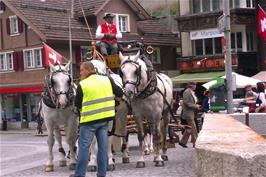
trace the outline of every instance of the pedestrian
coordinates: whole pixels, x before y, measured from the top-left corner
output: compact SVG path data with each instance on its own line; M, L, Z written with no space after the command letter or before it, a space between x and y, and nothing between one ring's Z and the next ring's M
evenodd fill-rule
M258 82L257 85L257 91L258 95L256 101L256 102L257 108L256 106L255 112L266 112L266 106L265 91L265 87L264 83L260 82Z
M44 122L44 119L39 115L41 114L37 114L36 117L37 117L36 122L37 120L37 134L43 134L42 126Z
M117 39L118 39L122 38L122 34L120 31L113 22L114 15L109 13L108 13L102 18L106 21L105 22L99 25L96 30L96 39L100 39L100 50L101 54L105 56L110 55L114 55L118 53L118 48Z
M189 131L185 131L182 138L179 143L179 145L185 148L187 148L187 144L190 134L191 136L191 140L193 144L193 147L195 147L195 144L197 136L197 130L195 122L196 111L197 112L202 107L198 104L197 103L197 98L195 94L196 87L196 83L194 82L189 82L186 90L184 91L183 96L183 100L182 119L184 119L186 121L187 125L191 126L191 130Z
M75 174L69 177L85 177L89 156L89 148L94 136L96 136L98 146L97 159L97 177L104 177L106 176L108 157L107 158L108 136L108 122L114 118L115 112L115 106L114 95L120 99L121 99L123 95L123 91L119 86L115 85L114 81L106 76L96 74L93 64L89 61L83 62L80 67L80 78L81 80L77 88L77 93L75 103L76 108L80 111L80 125L78 145L78 158L75 170Z
M203 94L202 102L201 107L202 107L202 111L205 113L208 113L210 111L209 108L209 103L210 91L209 90L205 90Z

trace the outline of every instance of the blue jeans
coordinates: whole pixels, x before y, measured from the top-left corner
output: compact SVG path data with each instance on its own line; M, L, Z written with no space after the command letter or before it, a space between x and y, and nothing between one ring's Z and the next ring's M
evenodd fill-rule
M107 44L109 43L101 42L100 45L101 54L105 56L110 55L114 55L118 53L118 47L117 43Z
M89 149L94 136L95 134L96 136L98 146L97 161L97 176L106 176L107 167L108 163L108 156L107 152L108 142L108 133L107 135L108 127L108 121L103 121L105 122L101 122L90 125L81 125L80 128L80 134L78 144L78 159L75 171L75 176L83 176L85 177L88 163L89 156Z

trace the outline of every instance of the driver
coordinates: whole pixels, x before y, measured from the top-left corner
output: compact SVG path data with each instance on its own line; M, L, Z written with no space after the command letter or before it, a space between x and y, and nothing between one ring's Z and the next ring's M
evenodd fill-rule
M108 13L102 18L106 21L97 27L96 34L96 39L100 39L100 50L101 54L105 56L110 55L114 55L118 53L118 49L117 40L118 39L122 38L122 34L113 22L114 15L109 13ZM108 52L109 51L111 52Z

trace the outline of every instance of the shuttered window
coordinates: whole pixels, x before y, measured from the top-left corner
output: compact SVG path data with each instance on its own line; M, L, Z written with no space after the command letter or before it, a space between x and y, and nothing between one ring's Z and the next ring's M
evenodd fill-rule
M42 48L36 48L32 49L27 49L23 51L24 61L24 68L27 69L41 68L43 66L42 61L43 63L42 54Z
M0 71L3 72L8 71L12 71L14 70L13 61L13 52L6 52L4 53L0 53Z
M17 16L11 16L9 17L10 25L10 35L15 35L19 33L18 26L18 20Z

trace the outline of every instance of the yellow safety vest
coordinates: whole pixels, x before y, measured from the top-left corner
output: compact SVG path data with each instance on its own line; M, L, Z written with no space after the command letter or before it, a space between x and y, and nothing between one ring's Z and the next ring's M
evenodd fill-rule
M90 122L92 121L99 120L112 117L115 115L115 106L114 95L112 90L112 86L108 77L94 74L88 77L80 82L80 85L82 89L83 93L82 107L81 114L80 123Z

